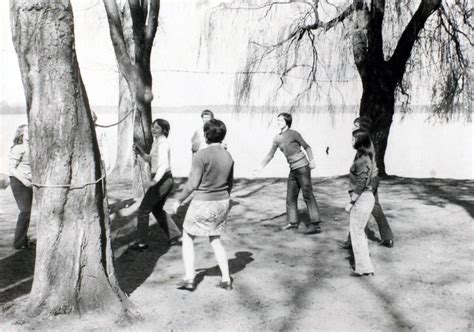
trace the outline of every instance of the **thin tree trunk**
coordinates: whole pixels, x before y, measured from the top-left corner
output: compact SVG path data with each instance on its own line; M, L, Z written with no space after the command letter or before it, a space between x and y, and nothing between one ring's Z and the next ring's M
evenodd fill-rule
M104 190L99 151L87 97L81 78L74 47L74 30L72 9L68 0L11 0L11 16L13 41L18 57L26 95L30 137L30 150L33 182L41 185L34 188L39 212L36 261L33 284L29 300L28 311L29 315L69 313L81 313L91 310L101 310L121 314L132 305L120 289L114 273L110 236L110 227ZM55 185L68 185L65 187L55 187Z
M119 72L119 95L118 118L119 120L126 119L124 121L118 124L117 133L117 140L116 161L113 169L109 177L112 181L116 181L126 179L132 179L133 175L134 155L132 148L133 140L134 114L130 114L131 111L133 113L135 107L130 95L130 91L127 83L124 77Z
M104 0L105 7L109 22L110 33L118 63L119 70L127 82L132 103L136 110L133 125L133 143L142 147L146 153L150 152L153 141L151 130L152 115L151 106L152 96L151 92L152 80L150 68L150 56L157 27L160 2L159 0L152 0L148 2L122 1L118 6L115 0ZM144 194L143 182L150 180L150 165L140 158L133 157L133 186L136 197ZM119 146L120 149L131 149L131 146ZM118 137L119 142L128 140ZM126 165L130 160L122 160Z

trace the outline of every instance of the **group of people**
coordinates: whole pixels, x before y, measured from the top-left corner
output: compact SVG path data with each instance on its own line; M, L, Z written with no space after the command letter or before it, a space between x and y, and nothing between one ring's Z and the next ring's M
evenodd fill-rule
M129 249L140 251L148 249L149 217L151 212L168 237L170 245L181 243L185 274L179 289L193 291L196 287L194 260L194 239L203 236L208 237L221 272L221 279L217 286L227 290L233 289L233 281L230 275L226 252L220 238L227 221L230 208L230 194L233 187L234 162L223 141L228 131L223 121L214 118L214 114L209 110L204 110L201 115L203 126L196 131L192 138L192 166L184 189L179 193L171 209L173 214L192 197L184 219L182 234L170 215L163 208L174 184L170 160L170 146L167 138L170 132L170 123L163 119L156 119L152 124L153 143L150 152L146 152L138 145L132 146L137 158L142 158L151 165L151 179L144 183L146 191L138 209L136 239ZM381 244L387 247L393 247L393 235L379 203L377 194L378 178L374 148L370 138L370 120L363 118L354 120L353 139L352 144L356 154L349 173L349 194L350 200L345 209L350 215L348 240L341 244L342 248L353 250L355 262L353 276L365 276L375 274L370 259L366 232L369 219L372 213L380 229L382 239ZM255 175L269 163L279 148L285 156L290 168L287 185L286 206L287 223L281 230L297 230L299 226L297 200L301 190L308 210L309 219L306 223L306 235L321 233L321 214L313 192L311 177L311 169L315 168L314 156L310 146L296 130L292 129L292 115L288 113L280 113L277 117L279 132L274 138L270 150L261 163L254 171ZM12 190L20 211L15 234L14 247L18 249L27 248L30 244L27 237L32 198L31 171L29 165L27 125L18 127L10 153L9 162Z

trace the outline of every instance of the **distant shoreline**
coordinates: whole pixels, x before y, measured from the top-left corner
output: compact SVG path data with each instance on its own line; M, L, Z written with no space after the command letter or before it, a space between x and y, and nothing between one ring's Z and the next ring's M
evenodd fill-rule
M235 105L226 104L228 105L198 105L163 107L165 106L152 106L152 113L158 113L162 112L167 113L189 113L194 112L199 113L205 109L209 109L219 113L246 113L250 112L257 113L271 113L288 111L290 106L241 106L240 108ZM324 105L326 106L302 106L298 108L298 112L309 113L321 113L325 112L346 113L354 113L358 112L358 105L334 106ZM17 106L1 105L0 110L0 115L17 114L26 114L25 108L21 106ZM110 105L95 105L90 108L97 113L103 113L112 114L117 112L118 106ZM430 111L431 105L413 105L407 113L425 113ZM398 107L396 107L395 113L405 113Z

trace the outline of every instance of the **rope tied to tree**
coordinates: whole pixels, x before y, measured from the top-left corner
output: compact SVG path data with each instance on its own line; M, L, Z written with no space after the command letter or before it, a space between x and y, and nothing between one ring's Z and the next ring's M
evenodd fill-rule
M94 185L100 182L105 179L105 172L103 172L103 174L100 178L95 181L92 182L88 182L84 184L79 185L67 184L54 185L50 184L44 184L32 183L33 186L37 188L67 188L71 190L78 189L82 189L89 185Z
M125 116L117 122L109 125L105 125L95 124L96 127L105 128L109 128L117 125L123 122L130 114L134 113L134 109L132 106L131 110L129 110Z

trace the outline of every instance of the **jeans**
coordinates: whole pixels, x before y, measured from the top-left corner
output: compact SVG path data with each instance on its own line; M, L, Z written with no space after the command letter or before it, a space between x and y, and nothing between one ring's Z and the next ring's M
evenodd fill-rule
M372 211L372 215L374 218L377 224L379 229L380 235L382 241L387 240L393 240L393 234L380 204L378 199L378 195L379 194L375 193L375 202L374 207Z
M137 226L137 239L139 243L146 243L148 239L149 227L149 214L152 213L161 227L165 232L169 239L182 235L181 233L173 220L163 209L166 200L174 184L173 178L170 172L167 172L157 184L148 189L138 209Z
M10 184L15 200L20 211L17 221L14 242L14 247L17 248L28 245L28 239L27 234L29 226L30 220L32 202L33 192L32 188L27 187L20 181L16 178L11 176L10 179Z
M374 269L370 260L367 237L365 233L365 228L368 222L374 206L375 199L372 191L363 191L353 206L350 212L350 235L355 261L355 272L360 273L373 273Z
M302 190L303 195L308 211L311 223L316 223L320 222L320 214L318 206L312 190L311 175L309 166L305 166L290 171L287 186L287 197L286 204L287 218L289 223L296 224L298 223L298 211L297 202L300 189Z

